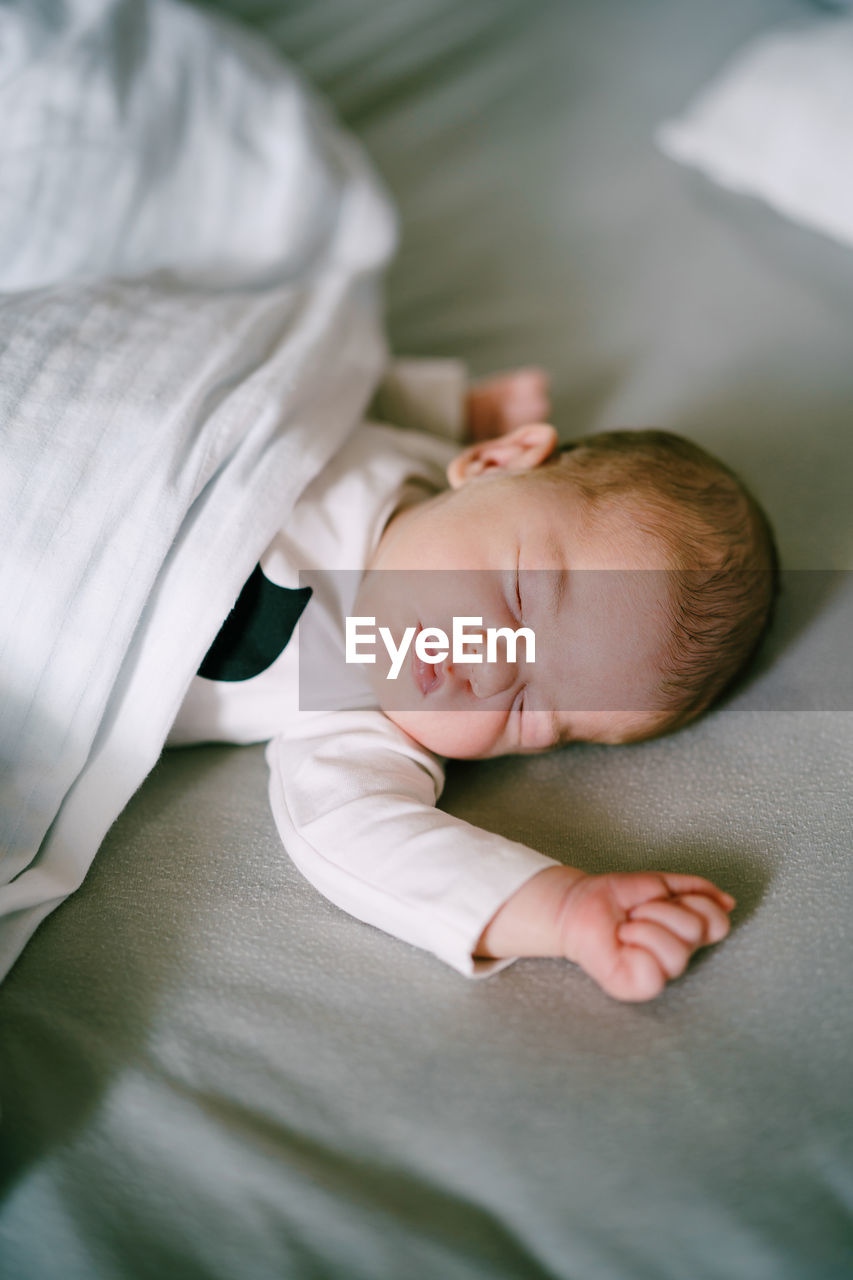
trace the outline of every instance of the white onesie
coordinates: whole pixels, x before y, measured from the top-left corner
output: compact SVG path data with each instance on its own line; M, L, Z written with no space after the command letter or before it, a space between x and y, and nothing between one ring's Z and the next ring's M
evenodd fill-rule
M245 679L194 679L168 740L170 746L206 741L267 741L272 811L285 848L307 879L329 899L356 917L431 952L467 976L484 976L512 962L472 958L473 948L495 911L529 878L556 860L435 809L444 783L443 761L413 740L381 712L365 680L343 710L307 711L299 707L299 640L299 624L283 650L265 669ZM282 587L298 587L301 570L364 570L390 517L413 484L435 493L446 487L445 467L458 448L447 439L368 421L362 424L301 497L286 528L279 531L260 560L264 578ZM407 428L425 427L450 437L461 435L465 370L457 361L395 361L371 408ZM307 605L325 633L343 649L345 615L352 611L349 587L360 574L328 574Z

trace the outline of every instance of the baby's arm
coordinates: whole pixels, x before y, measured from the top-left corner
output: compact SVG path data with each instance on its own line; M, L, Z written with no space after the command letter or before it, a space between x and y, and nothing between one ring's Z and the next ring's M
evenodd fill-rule
M682 874L645 872L592 875L563 866L543 870L526 883L499 910L480 938L475 953L486 957L560 955L578 964L610 995L625 1001L645 1001L659 994L668 981L682 974L696 949L721 941L730 930L728 915L736 901L703 878Z
M464 414L467 438L476 442L499 437L527 424L549 421L551 412L548 376L539 367L526 367L487 377L471 384L466 394Z
M477 941L496 912L533 874L559 863L523 845L481 829L435 808L444 780L442 763L376 710L364 709L310 716L304 713L268 746L271 808L287 852L309 881L334 903L356 917L431 952L467 976L481 976L506 966L511 958L474 957Z
M465 363L451 358L417 358L396 358L389 365L371 403L369 415L401 427L425 431L461 442L491 439L507 433L519 426L548 420L551 410L548 377L541 368L527 367L492 375L469 383Z
M303 716L268 747L271 807L288 853L306 877L327 897L352 915L435 954L465 975L482 976L520 956L562 956L576 962L612 996L628 1000L650 999L684 969L693 950L724 937L733 900L700 878L647 873L588 876L514 841L479 829L434 807L443 783L442 763L375 710L366 710Z

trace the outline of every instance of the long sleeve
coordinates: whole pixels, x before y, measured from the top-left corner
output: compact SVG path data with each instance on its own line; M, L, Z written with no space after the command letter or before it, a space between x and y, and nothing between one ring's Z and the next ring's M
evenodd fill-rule
M445 781L442 762L413 741L377 710L347 711L300 717L291 730L270 742L267 749L272 810L287 852L308 880L330 900L354 916L416 946L429 950L465 976L487 976L513 961L476 959L471 954L482 932L500 906L533 875L556 861L516 842L485 831L434 808Z
M368 411L369 416L396 426L423 431L461 442L465 431L465 395L468 385L467 368L463 362L452 358L411 358L395 358L387 368Z

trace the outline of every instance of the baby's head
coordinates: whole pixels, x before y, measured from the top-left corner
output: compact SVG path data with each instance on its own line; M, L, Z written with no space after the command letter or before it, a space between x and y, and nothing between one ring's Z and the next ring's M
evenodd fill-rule
M484 628L531 628L536 636L535 662L521 640L514 658L500 640L492 662L423 662L411 649L396 681L387 680L388 661L369 669L383 710L412 737L439 754L463 758L543 750L567 741L627 742L655 736L681 726L707 708L746 666L768 624L777 584L777 560L772 531L760 507L732 472L698 446L664 431L618 431L587 437L559 447L553 426L532 424L462 451L448 467L449 490L399 509L387 524L359 594L358 613L374 615L398 640L407 628L439 627L451 635L453 617L482 617Z

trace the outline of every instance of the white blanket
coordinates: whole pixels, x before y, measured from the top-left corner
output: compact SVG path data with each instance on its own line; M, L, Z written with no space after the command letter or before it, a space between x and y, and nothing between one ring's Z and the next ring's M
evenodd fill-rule
M7 6L0 102L0 479L0 977L6 972L41 919L80 884L106 831L155 762L188 683L262 550L305 486L355 425L385 360L375 279L394 246L394 218L361 153L290 69L237 29L166 0L78 0L60 7Z

